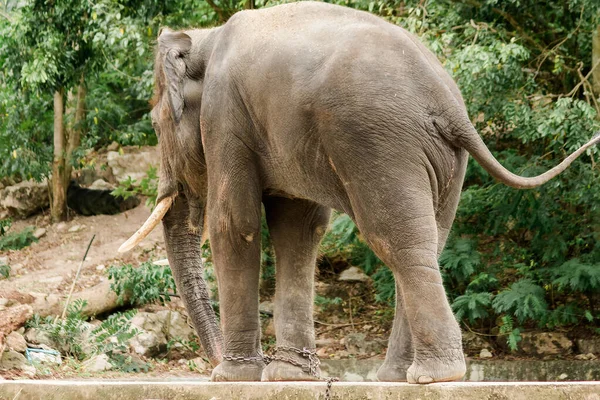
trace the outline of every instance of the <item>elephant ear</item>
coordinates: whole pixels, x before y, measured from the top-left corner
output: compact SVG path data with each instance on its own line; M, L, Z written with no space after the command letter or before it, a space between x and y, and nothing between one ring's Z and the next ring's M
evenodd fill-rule
M184 95L183 82L186 71L185 57L191 48L192 42L190 36L182 32L175 32L167 28L160 31L158 41L160 54L164 56L163 68L166 79L166 85L172 114L176 123L180 122L183 111L184 105Z

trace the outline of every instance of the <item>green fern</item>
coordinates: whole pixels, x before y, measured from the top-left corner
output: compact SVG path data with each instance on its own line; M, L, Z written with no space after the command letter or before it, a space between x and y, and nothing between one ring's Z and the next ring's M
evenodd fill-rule
M489 315L489 308L491 304L491 293L483 292L485 293L478 293L468 292L456 298L452 304L452 308L458 320L467 318L472 325L477 319L486 319Z
M143 262L138 268L134 268L130 263L122 266L111 266L108 271L109 278L113 280L111 284L111 289L117 294L119 303L123 304L125 298L129 296L131 304L136 305L141 305L154 302L164 303L170 301L170 295L176 293L176 286L169 266L163 266L155 265L150 262Z
M600 263L592 264L588 264L582 263L580 259L576 258L564 263L553 271L554 279L552 284L557 285L559 290L569 290L577 292L591 293L600 290Z
M516 317L519 322L524 323L527 319L539 321L547 314L548 306L545 300L545 290L528 279L523 279L512 284L508 289L501 292L495 297L492 303L493 308L498 314L507 313Z
M476 272L480 264L480 255L478 251L474 240L467 238L459 238L443 251L440 257L439 262L445 273L459 282L467 282L470 276Z

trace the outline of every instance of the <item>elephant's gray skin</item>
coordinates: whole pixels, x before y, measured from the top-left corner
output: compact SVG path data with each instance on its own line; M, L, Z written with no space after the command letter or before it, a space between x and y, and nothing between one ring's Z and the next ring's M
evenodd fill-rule
M331 207L351 215L369 245L391 270L396 280L396 314L385 362L378 373L379 380L421 383L457 380L465 373L461 333L445 295L437 261L454 218L469 153L495 178L518 189L538 186L565 169L586 147L540 177L524 178L511 174L494 159L470 122L458 88L433 55L413 35L368 13L323 3L303 2L238 13L220 28L174 32L166 29L160 34L155 68L156 92L152 114L161 149L159 200L175 199L163 221L169 260L180 292L212 362L217 365L223 356L246 356L250 361L223 360L213 371L213 381L262 380L309 380L314 378L293 364L277 361L265 366L261 357L258 290L260 255L261 202L265 207L276 256L275 326L278 346L314 349L313 306L313 277L318 245L327 226ZM222 336L210 308L200 260L199 247L203 230L208 230L219 284ZM296 353L282 350L277 354L308 362Z

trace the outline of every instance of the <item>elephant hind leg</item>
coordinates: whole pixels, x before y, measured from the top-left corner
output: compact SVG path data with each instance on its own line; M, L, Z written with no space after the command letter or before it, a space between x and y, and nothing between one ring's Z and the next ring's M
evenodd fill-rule
M291 359L302 365L308 365L309 360L293 351L284 348L307 349L315 349L313 313L314 272L319 244L328 224L330 213L329 208L306 200L270 197L263 200L272 243L274 247L276 259L276 289L274 315L277 345L280 349L274 355ZM262 381L296 381L317 380L316 376L309 374L300 367L284 361L274 360L263 370Z
M398 368L393 368L402 360L402 367L406 367L406 344L394 342L405 339L399 330L406 327L405 316L412 338L414 357L406 375L408 383L426 383L459 380L465 373L464 355L462 350L461 333L448 302L437 262L438 254L438 230L430 187L417 185L418 177L412 176L412 180L400 178L378 190L368 185L357 186L356 191L351 200L358 227L370 246L394 274L402 306L397 308L394 324L397 331L391 336L385 366L391 370L379 369L378 376L386 380L403 378ZM403 308L405 315L399 313Z

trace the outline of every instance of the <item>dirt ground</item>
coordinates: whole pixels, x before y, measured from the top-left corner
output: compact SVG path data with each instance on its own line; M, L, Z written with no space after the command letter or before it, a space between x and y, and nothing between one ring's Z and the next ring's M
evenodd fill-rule
M125 254L118 253L117 249L130 235L136 231L150 214L150 209L145 206L143 200L141 205L124 213L113 215L84 216L74 215L67 223L51 224L48 211L24 220L14 222L11 231L18 232L28 226L47 229L47 233L37 242L21 250L0 252L0 256L8 256L11 273L10 280L0 280L0 290L9 289L30 292L57 294L68 292L80 263L90 240L95 235L93 243L90 249L75 288L75 292L95 285L106 278L105 270L112 265L119 265L146 260L151 254L156 258L166 258L166 252L163 245L162 226L158 227L135 249Z

